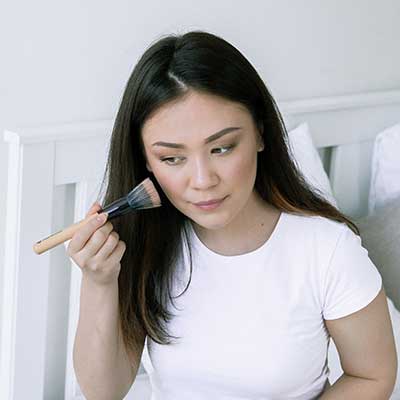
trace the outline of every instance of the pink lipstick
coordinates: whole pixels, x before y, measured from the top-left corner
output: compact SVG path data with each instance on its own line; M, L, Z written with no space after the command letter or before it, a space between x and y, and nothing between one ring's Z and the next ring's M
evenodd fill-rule
M220 206L226 198L225 196L225 198L217 200L213 200L205 202L193 203L195 206L203 210L213 210Z

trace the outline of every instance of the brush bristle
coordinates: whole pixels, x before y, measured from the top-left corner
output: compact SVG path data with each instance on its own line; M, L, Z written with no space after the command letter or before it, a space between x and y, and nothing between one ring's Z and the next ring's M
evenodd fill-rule
M145 209L159 207L161 206L161 201L158 193L152 181L148 178L147 178L134 188L127 196L128 202L131 208L138 209Z

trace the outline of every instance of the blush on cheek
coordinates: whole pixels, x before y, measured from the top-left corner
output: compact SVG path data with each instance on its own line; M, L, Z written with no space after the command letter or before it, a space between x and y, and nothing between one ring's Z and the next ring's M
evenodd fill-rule
M173 202L172 200L176 198L179 198L179 193L181 193L181 190L175 178L174 180L172 174L161 174L156 172L158 171L154 171L154 175L166 196L168 197L171 202Z
M249 158L242 158L232 165L228 172L229 173L229 177L232 183L240 185L245 185L251 182L253 176L256 170L256 159L248 157Z

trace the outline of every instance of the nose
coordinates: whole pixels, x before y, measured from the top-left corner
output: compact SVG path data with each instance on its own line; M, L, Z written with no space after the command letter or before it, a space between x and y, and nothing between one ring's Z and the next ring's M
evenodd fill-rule
M205 190L218 184L219 178L217 172L213 163L208 159L199 157L194 160L193 164L193 168L191 170L191 186L196 189Z

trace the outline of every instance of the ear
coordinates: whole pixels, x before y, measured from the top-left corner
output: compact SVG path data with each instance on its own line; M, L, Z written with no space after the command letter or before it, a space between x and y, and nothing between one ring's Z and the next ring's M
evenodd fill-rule
M258 152L262 151L264 148L264 142L263 138L264 128L263 124L261 122L258 124L258 128L259 130L258 135L259 145Z
M263 150L264 148L264 141L261 135L259 135L259 147L257 151L259 152Z

